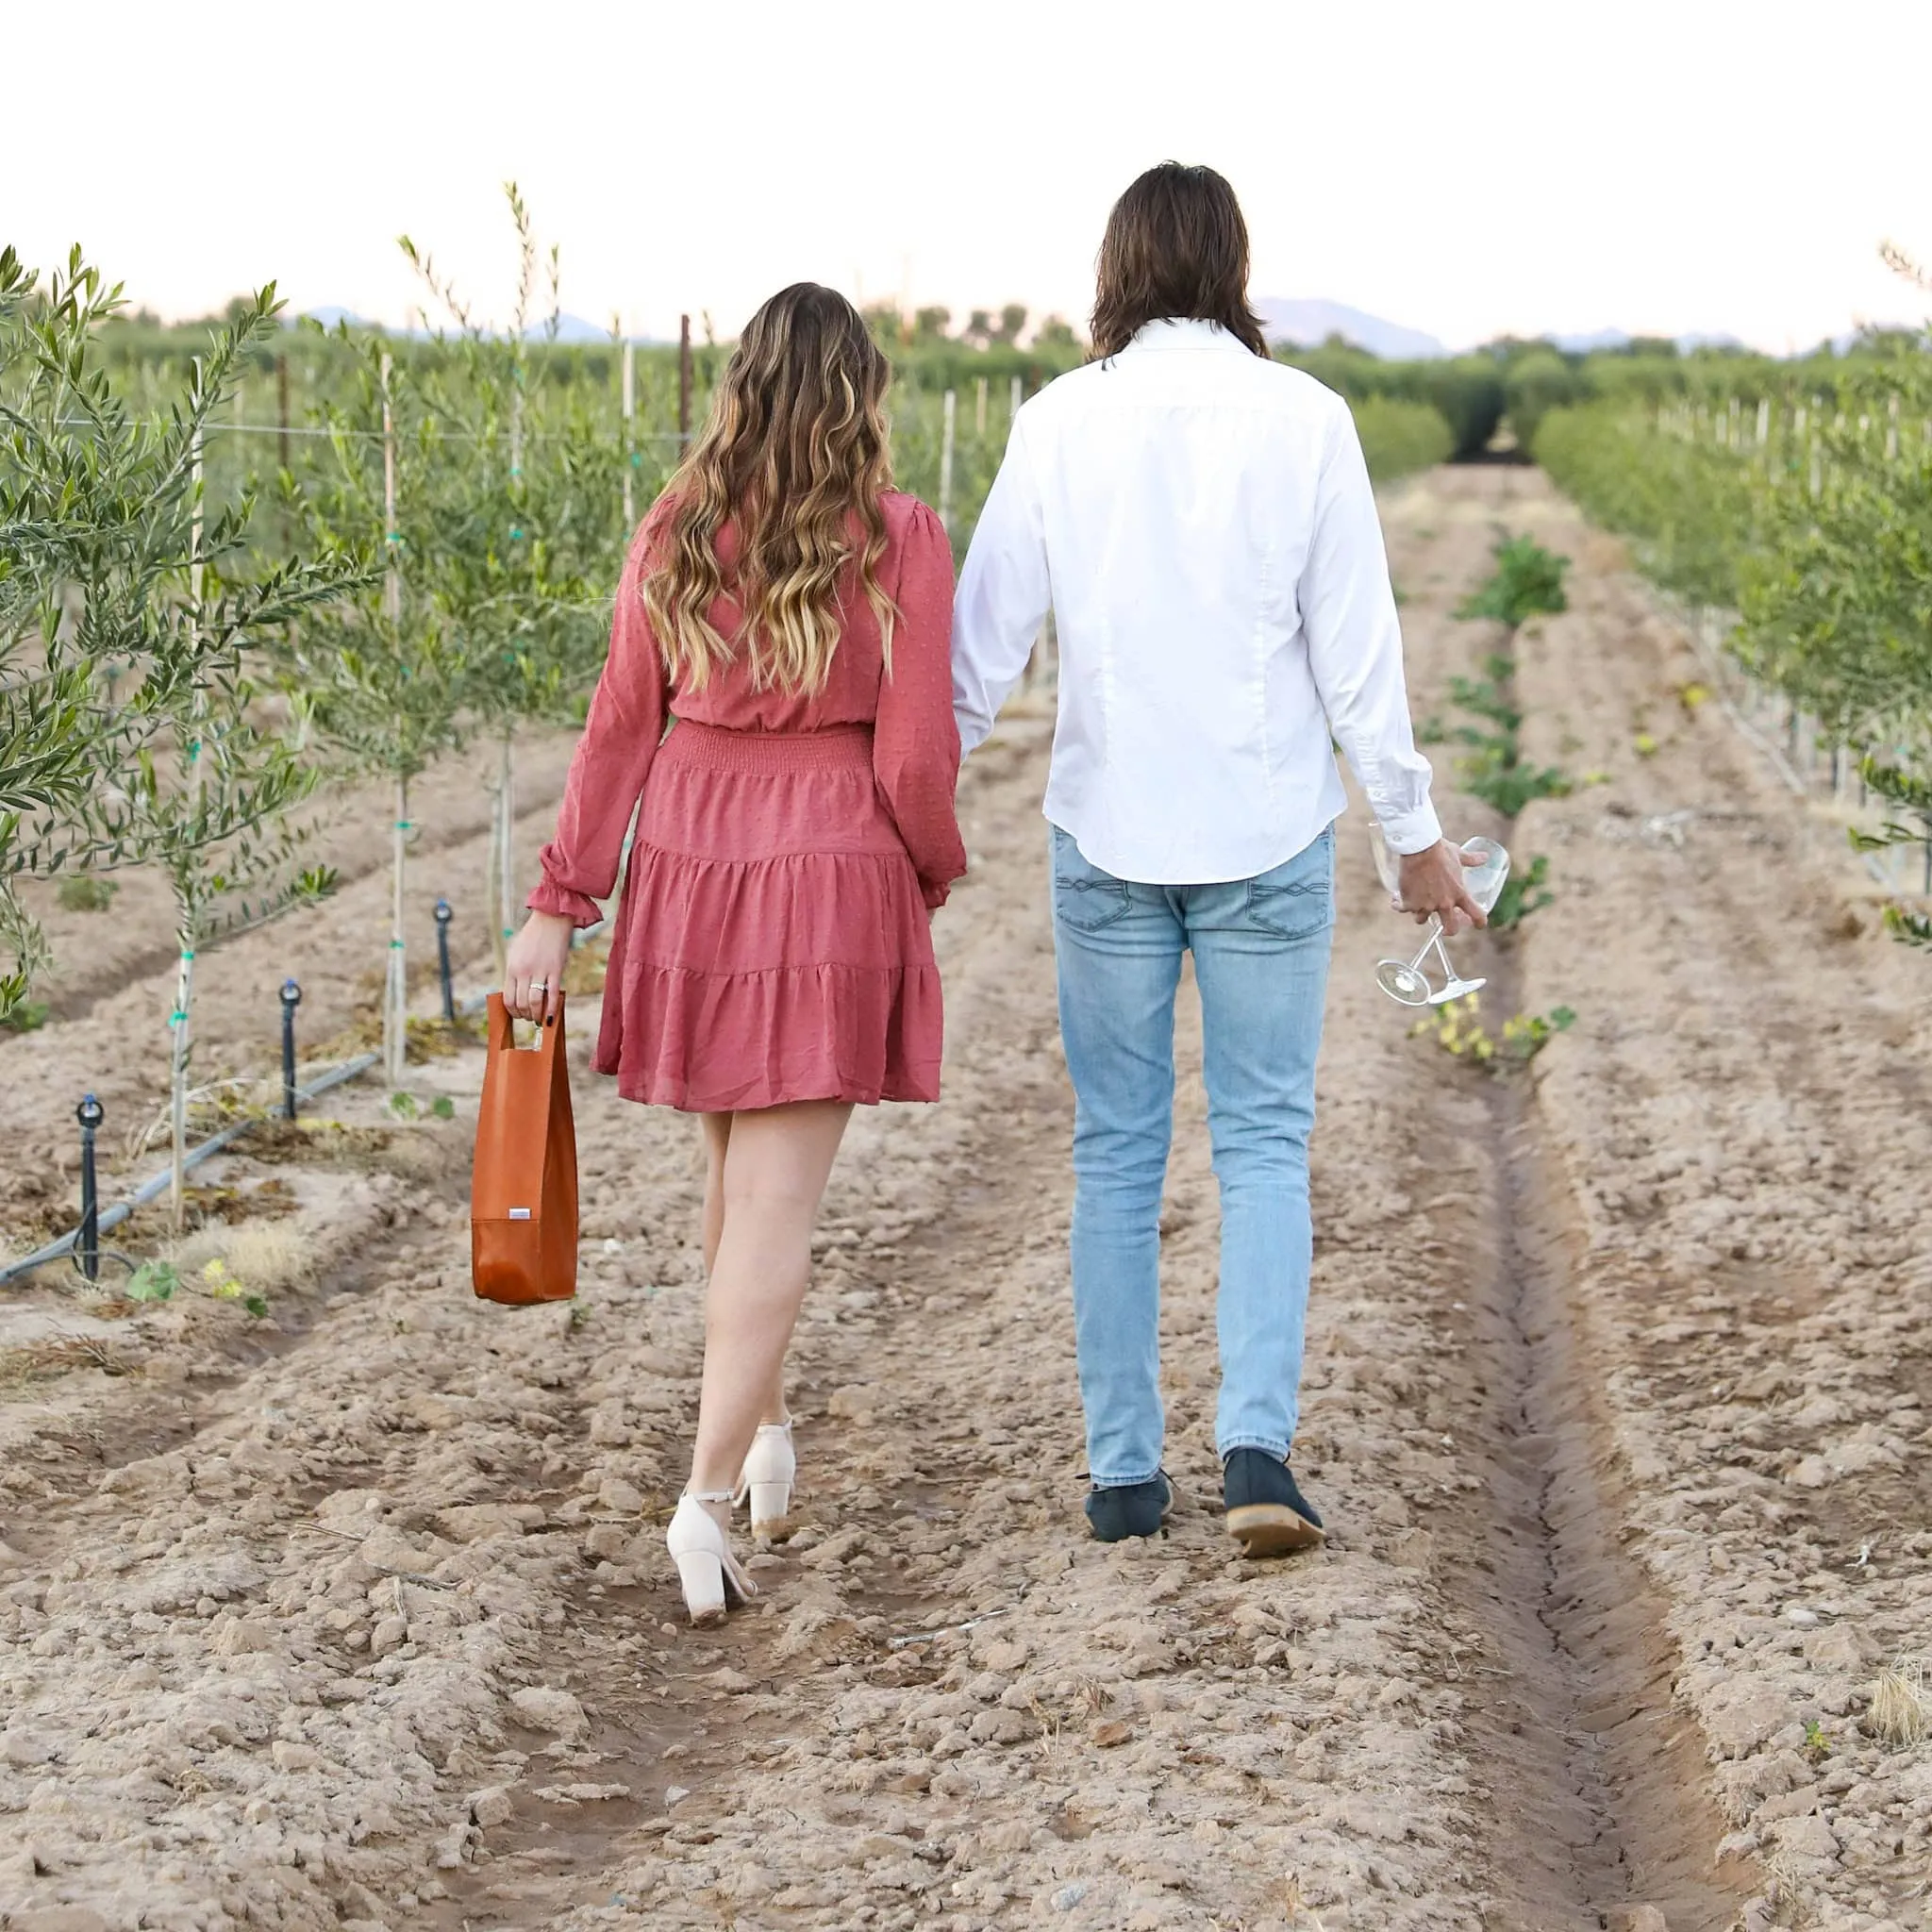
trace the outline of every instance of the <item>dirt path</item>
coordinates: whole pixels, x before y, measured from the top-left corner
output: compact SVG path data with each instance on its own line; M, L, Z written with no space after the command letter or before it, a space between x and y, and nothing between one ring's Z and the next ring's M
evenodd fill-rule
M1422 708L1495 640L1449 618L1501 517L1576 554L1575 611L1523 645L1518 685L1541 757L1611 781L1530 808L1512 841L1550 855L1557 899L1509 942L1474 941L1495 1011L1571 1004L1580 1020L1518 1078L1498 1080L1410 1037L1368 974L1396 934L1349 820L1316 1151L1317 1277L1299 1466L1337 1532L1324 1552L1270 1566L1242 1561L1221 1532L1212 1451L1214 1201L1197 1080L1184 1079L1167 1208L1165 1357L1179 1508L1165 1540L1111 1551L1087 1541L1064 1261L1070 1107L1055 1031L1041 820L1044 725L1017 718L969 768L962 805L975 873L939 924L951 1033L946 1104L861 1116L836 1178L796 1356L803 1531L753 1559L764 1601L708 1636L686 1629L658 1540L682 1475L702 1338L691 1129L578 1080L587 1280L574 1309L481 1310L467 1296L460 1128L390 1124L360 1167L303 1165L294 1217L307 1258L265 1325L198 1294L132 1322L106 1314L110 1362L13 1388L0 1424L0 1924L18 1928L708 1925L1686 1928L1920 1925L1932 1780L1924 1753L1889 1755L1856 1722L1880 1656L1927 1647L1922 1254L1908 1178L1928 1137L1924 963L1843 925L1857 885L1706 708L1664 728L1680 645L1534 475L1487 471L1424 478L1388 512ZM349 979L347 921L312 929L312 973ZM37 1050L68 1073L90 1050L80 1023L53 1021ZM463 1109L475 1067L464 1056L422 1070ZM1718 998L1708 966L1738 955L1748 996ZM1633 706L1665 742L1649 759L1630 748ZM1444 774L1452 826L1490 829Z

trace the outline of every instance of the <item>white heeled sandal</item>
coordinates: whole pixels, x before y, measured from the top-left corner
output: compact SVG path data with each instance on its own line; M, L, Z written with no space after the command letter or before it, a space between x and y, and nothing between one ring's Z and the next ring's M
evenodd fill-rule
M745 1459L738 1489L732 1499L735 1507L749 1500L753 1534L777 1538L790 1532L790 1500L797 1470L791 1437L791 1420L782 1424L759 1425Z
M732 1501L730 1491L683 1492L666 1533L667 1548L676 1566L691 1624L702 1627L722 1622L729 1601L743 1604L758 1594L758 1589L731 1554L728 1538L704 1505Z

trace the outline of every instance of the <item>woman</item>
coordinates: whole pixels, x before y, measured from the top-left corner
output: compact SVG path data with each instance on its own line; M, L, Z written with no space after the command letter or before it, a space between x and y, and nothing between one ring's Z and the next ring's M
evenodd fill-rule
M942 1008L928 922L966 863L953 807L959 752L950 702L951 554L943 526L924 504L891 490L883 402L890 370L855 308L832 290L799 283L772 297L752 319L726 370L705 431L636 536L617 597L611 643L525 925L508 952L506 1004L533 1020L556 1006L574 926L593 923L613 886L633 808L642 798L612 945L595 1064L627 1098L700 1114L708 1156L703 1240L708 1277L706 1358L691 1476L667 1533L693 1623L710 1623L755 1591L726 1541L733 1500L750 1499L753 1531L783 1530L795 1469L783 1389L783 1360L808 1280L811 1226L853 1105L934 1099L939 1095Z

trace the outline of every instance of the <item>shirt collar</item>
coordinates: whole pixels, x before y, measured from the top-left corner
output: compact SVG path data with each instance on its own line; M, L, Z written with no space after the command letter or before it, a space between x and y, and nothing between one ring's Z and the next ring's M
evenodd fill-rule
M1215 322L1193 318L1171 318L1149 321L1139 329L1122 353L1141 351L1188 351L1215 350L1249 353L1243 343Z

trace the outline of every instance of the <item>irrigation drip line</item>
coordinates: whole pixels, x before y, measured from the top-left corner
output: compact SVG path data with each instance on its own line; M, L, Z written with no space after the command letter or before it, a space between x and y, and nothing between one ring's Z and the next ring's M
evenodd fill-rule
M104 1234L168 1190L173 1178L173 1168L164 1168L123 1199L99 1212L95 1234ZM0 1269L0 1285L71 1254L80 1236L77 1227L32 1254ZM370 1052L332 1069L297 1092L298 1099L308 1100L359 1074L381 1057ZM186 1154L183 1172L198 1167L257 1124L252 1118L233 1122Z
M132 1193L99 1212L94 1230L96 1240L168 1190L174 1177L171 1165L142 1183ZM82 1233L78 1226L28 1256L0 1267L0 1286L72 1254ZM359 1075L381 1061L381 1053L373 1051L356 1057L328 1071L294 1092L298 1101L308 1101ZM229 1124L184 1155L183 1173L198 1167L259 1123L251 1116ZM471 994L458 1004L458 1014L466 1018L485 1008L491 989ZM573 933L573 950L602 933L609 923L606 920Z

